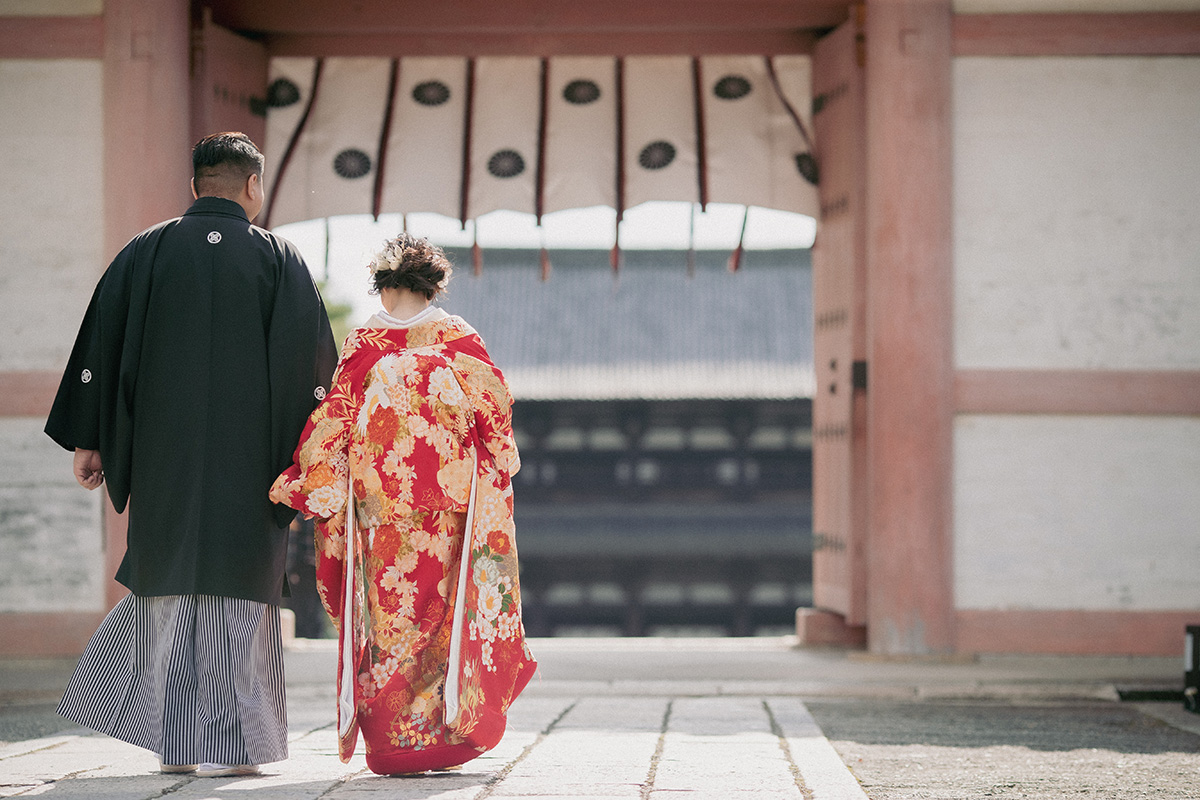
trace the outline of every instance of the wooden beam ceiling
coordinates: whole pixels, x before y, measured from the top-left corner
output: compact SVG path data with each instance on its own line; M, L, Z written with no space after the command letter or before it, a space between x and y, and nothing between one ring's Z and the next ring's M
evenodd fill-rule
M599 0L590 3L577 0L443 0L357 0L335 3L319 0L277 2L242 0L195 0L197 8L211 8L215 23L266 42L271 55L337 56L356 55L583 55L783 53L807 53L818 35L847 19L850 0Z

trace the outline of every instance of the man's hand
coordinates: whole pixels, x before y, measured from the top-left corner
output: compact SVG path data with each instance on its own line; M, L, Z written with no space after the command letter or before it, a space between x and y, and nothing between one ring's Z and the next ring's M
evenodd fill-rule
M82 449L77 448L74 453L73 466L73 471L78 483L86 489L93 490L99 487L104 481L101 459L99 451Z

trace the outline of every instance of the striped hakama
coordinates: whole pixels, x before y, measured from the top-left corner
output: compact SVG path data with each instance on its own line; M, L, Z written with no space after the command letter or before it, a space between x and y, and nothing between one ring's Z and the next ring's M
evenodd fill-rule
M230 765L271 763L287 758L287 730L279 607L249 600L207 595L144 597L130 594L117 604L92 637L68 685L58 711L69 720L158 754L165 764L217 763Z

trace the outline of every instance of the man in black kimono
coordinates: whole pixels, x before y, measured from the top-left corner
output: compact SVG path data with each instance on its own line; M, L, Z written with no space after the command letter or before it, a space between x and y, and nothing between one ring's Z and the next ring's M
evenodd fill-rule
M278 603L285 586L287 526L295 511L269 503L268 491L276 475L287 467L306 419L328 388L337 355L324 306L303 259L292 244L250 224L263 205L263 155L243 133L220 133L202 139L193 150L195 202L185 214L141 232L121 251L101 278L85 316L45 430L56 442L73 452L77 481L92 490L105 483L116 510L129 509L127 550L115 578L132 591L106 618L81 660L59 709L67 718L158 753L164 771L191 771L199 763L201 775L254 774L258 765L287 758Z

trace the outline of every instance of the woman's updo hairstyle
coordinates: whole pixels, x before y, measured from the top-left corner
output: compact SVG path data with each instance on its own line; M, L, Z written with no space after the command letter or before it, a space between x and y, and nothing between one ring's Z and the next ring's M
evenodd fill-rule
M379 294L384 288L409 289L431 300L438 294L444 291L452 275L452 266L441 248L431 244L428 240L405 232L395 238L387 241L382 249L372 260L369 265L372 274L370 294Z

